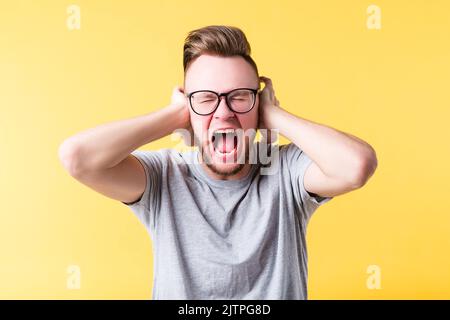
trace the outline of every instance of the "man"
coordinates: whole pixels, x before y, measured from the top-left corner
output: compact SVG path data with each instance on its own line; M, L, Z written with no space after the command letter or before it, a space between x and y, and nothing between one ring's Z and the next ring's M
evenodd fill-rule
M280 107L270 79L258 75L257 67L250 55L250 47L243 32L239 28L224 26L210 26L190 32L184 44L185 87L173 89L171 105L146 115L102 125L70 137L60 146L59 153L63 165L73 177L93 189L130 207L151 234L155 254L153 299L307 299L307 254L305 238L306 228L311 215L318 207L336 196L363 187L378 165L373 147L356 137L293 115ZM172 149L153 151L138 151L139 147L169 134L180 128L195 133L192 141L199 149L183 152ZM292 142L277 149L269 134L264 134L262 142L254 143L253 129L275 129ZM277 151L270 162L252 161L251 150L260 150L263 143L270 145L270 150ZM275 162L275 170L262 175L262 169ZM261 81L266 85L260 90Z

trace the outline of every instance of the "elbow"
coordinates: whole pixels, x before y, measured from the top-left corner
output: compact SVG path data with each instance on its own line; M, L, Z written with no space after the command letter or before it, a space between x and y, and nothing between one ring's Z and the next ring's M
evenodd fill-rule
M369 146L368 150L364 154L360 156L357 162L358 164L355 170L355 176L352 182L354 189L357 189L363 187L374 173L378 165L378 162L375 150L371 146Z
M82 172L80 162L80 146L70 138L61 143L58 149L58 156L61 163L64 168L72 177L76 178L80 176Z

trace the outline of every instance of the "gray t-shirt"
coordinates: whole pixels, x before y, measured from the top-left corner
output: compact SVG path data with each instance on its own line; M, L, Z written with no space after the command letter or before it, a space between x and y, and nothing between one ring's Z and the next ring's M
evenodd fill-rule
M192 150L181 152L174 149L163 149L156 151L135 150L132 154L138 158L145 168L147 179L146 189L142 197L134 203L127 204L146 228L153 242L154 258L154 276L153 299L307 299L307 264L306 227L313 212L322 204L333 198L310 194L304 189L303 178L306 169L312 160L293 143L279 146L278 169L268 174L261 174L262 163L253 164L248 175L240 180L216 180L208 176L196 159L198 151Z

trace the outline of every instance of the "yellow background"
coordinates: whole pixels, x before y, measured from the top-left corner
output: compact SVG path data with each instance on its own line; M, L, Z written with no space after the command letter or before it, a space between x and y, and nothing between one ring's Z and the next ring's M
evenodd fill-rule
M151 241L144 228L130 210L122 204L95 193L72 178L64 171L57 157L57 147L67 137L89 127L150 112L169 104L172 86L182 83L182 43L189 30L211 24L229 24L242 28L249 40L261 74L271 77L281 106L303 117L353 134L367 141L376 149L379 163L376 173L364 188L338 197L317 210L310 223L308 233L310 299L450 299L450 205L449 201L450 159L450 1L444 1L226 1L1 1L0 14L0 214L0 298L61 298L147 299L151 297L152 275ZM368 30L366 8L372 3L381 7L381 30ZM81 10L81 30L71 30L66 27L67 6L77 4ZM366 284L369 264L381 267L381 290L369 290ZM67 289L67 267L75 264L81 269L81 289ZM168 137L142 148L155 149L175 145Z

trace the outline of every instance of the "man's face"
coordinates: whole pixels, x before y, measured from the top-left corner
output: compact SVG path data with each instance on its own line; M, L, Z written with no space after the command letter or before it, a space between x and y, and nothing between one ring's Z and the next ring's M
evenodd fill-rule
M244 139L245 135L232 133L234 131L247 133L257 129L259 98L256 94L256 100L253 108L248 113L235 113L228 106L225 97L221 97L219 106L214 113L207 115L199 115L190 108L190 118L196 141L201 148L203 159L211 171L220 176L232 176L239 173L244 166L242 159L248 152L250 143L254 143L251 134L249 139ZM246 60L239 56L229 57L223 57L208 55L200 55L189 67L186 73L184 90L186 94L200 90L209 90L219 93L225 93L238 88L246 88L259 89L259 79L254 69ZM226 127L227 131L223 131Z

